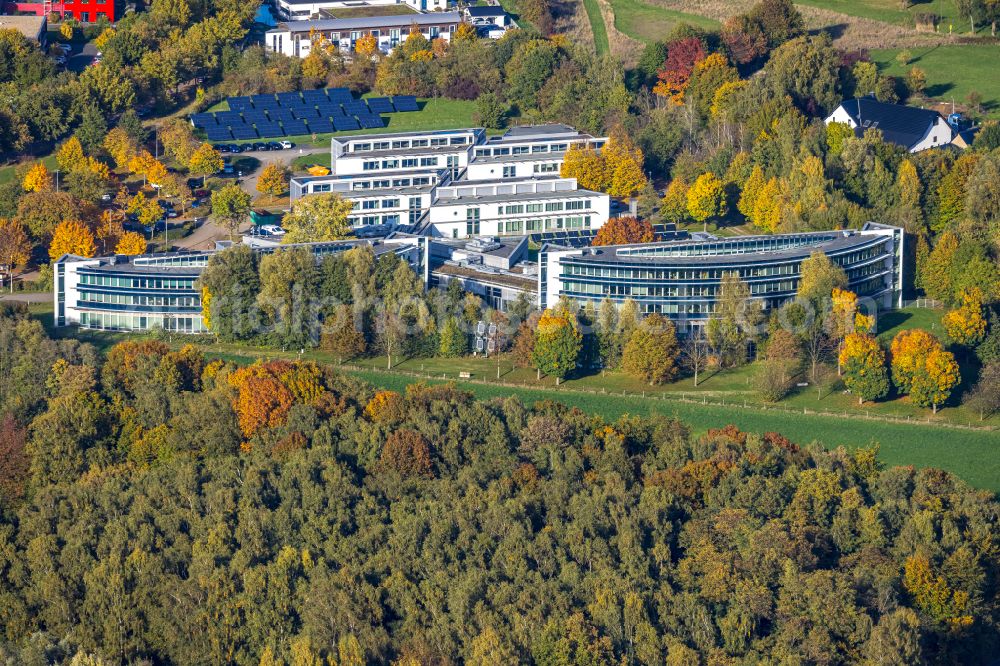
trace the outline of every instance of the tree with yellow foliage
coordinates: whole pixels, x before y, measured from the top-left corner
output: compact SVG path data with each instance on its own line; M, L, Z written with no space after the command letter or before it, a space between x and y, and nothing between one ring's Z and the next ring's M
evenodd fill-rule
M117 169L127 169L130 162L139 151L139 147L132 137L120 127L116 127L108 132L103 142L103 146L111 156L115 163Z
M56 155L57 164L62 172L69 173L87 166L87 159L84 154L82 146L78 138L73 136L62 144Z
M677 177L672 180L666 189L665 194L661 202L660 214L663 219L668 222L679 223L688 218L688 209L687 198L688 186L685 180L681 177Z
M598 191L607 191L611 179L602 156L590 145L573 144L566 153L560 169L560 176L564 178L576 178L579 188Z
M454 41L476 41L478 38L478 34L475 27L468 23L462 22L457 28L452 38Z
M142 176L144 185L146 184L148 177L146 175L155 169L158 162L149 151L143 149L129 159L127 166L130 173Z
M935 622L942 623L953 630L973 624L973 618L968 613L969 596L967 592L952 589L944 578L932 574L929 558L919 553L906 558L904 569L903 586L921 611Z
M915 404L925 407L930 406L935 414L939 404L944 403L950 397L952 389L960 383L960 374L959 367L952 353L941 348L937 348L930 351L926 358L922 367L918 367L911 384L910 398Z
M119 210L106 210L103 211L95 232L96 239L100 242L102 254L107 254L117 243L124 232L122 223L123 215Z
M13 219L0 218L0 263L6 267L10 288L13 292L13 280L15 272L26 265L31 255L32 245L24 226L20 221Z
M188 167L190 174L197 176L202 176L202 184L204 187L205 177L217 173L223 169L224 163L221 154L208 143L202 143L194 152L191 156Z
M372 34L365 34L355 41L355 52L362 57L372 57L376 52L378 47L377 40Z
M22 182L22 189L26 192L37 192L48 191L52 189L52 177L45 165L41 162L37 162L29 169Z
M850 333L846 337L838 357L838 363L841 368L845 385L852 394L858 397L859 405L866 401L876 400L887 395L889 388L888 373L885 364L885 354L875 337L862 333Z
M766 185L766 180L763 171L759 165L754 165L747 180L743 183L739 200L737 204L737 208L744 217L751 220L753 216L754 207L762 189Z
M70 219L62 221L55 229L49 248L50 260L55 261L65 254L71 254L83 257L93 257L96 252L93 234L87 225L78 220Z
M65 40L70 41L73 39L74 33L74 28L71 20L64 18L62 23L59 29L60 34Z
M614 197L633 197L646 185L647 179L643 170L644 156L642 151L622 128L618 128L611 133L609 139L602 149L601 156L605 163L605 171L610 174L610 180L606 192Z
M774 233L781 223L783 210L784 194L780 181L776 178L772 178L763 185L754 203L750 219L755 226L768 233Z
M711 172L707 172L698 177L687 193L687 207L689 216L696 221L705 223L709 220L724 217L727 212L726 200L724 186L721 180Z
M912 387L913 379L917 372L924 364L929 353L933 350L941 347L940 343L933 335L921 329L908 329L899 332L893 339L890 346L891 366L893 382L901 393L909 393Z
M984 315L982 291L976 287L963 290L960 296L961 305L957 308L949 311L942 317L942 323L949 338L957 343L968 347L972 347L981 342L985 334L987 323Z
M98 50L103 51L107 46L110 41L116 34L116 30L111 27L106 27L94 41L94 45Z
M134 256L144 254L147 248L147 244L146 240L142 234L130 231L122 234L115 248L115 254Z
M326 59L318 48L314 48L302 61L302 73L304 77L319 79L326 79L329 72L329 65Z
M285 169L281 164L273 163L265 167L258 179L256 186L256 190L260 193L269 195L275 197L281 196L287 189L287 182Z

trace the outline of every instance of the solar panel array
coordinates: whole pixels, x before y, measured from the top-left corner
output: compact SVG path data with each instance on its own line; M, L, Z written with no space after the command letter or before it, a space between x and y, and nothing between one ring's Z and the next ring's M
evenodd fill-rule
M355 100L347 88L322 89L232 97L228 98L229 110L212 113L196 113L189 118L195 128L204 131L210 141L247 140L265 138L381 128L387 126L380 114L419 111L415 96L375 97Z

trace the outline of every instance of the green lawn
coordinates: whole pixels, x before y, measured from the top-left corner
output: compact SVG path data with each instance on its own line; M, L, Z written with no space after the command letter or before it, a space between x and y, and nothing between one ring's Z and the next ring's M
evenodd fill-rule
M615 16L615 27L628 36L642 42L663 41L678 23L686 23L706 29L718 29L719 23L712 19L694 14L690 14L665 8L639 0L610 0Z
M586 11L593 35L595 48L598 55L604 54L610 52L610 46L607 31L601 11L597 0L584 0L583 4Z
M0 167L0 185L6 184L15 179L19 164L11 164L11 165ZM54 155L50 155L40 159L50 172L54 174L57 164L56 159Z
M327 146L330 138L336 136L423 130L450 129L476 126L472 118L476 108L475 101L439 98L419 99L420 111L414 112L384 114L387 126L383 128L367 129L310 135L280 137L278 140L288 140L300 145ZM228 104L224 101L210 107L209 111L227 110ZM247 143L243 141L232 141L231 143Z
M967 33L971 30L968 20L961 17L953 0L934 0L913 2L907 9L902 9L899 0L796 0L796 4L810 6L859 17L910 27L915 26L914 17L918 14L935 14L941 18L938 24L939 32L948 33L950 25L954 33ZM989 35L989 23L977 24L977 33Z
M1000 76L997 69L1000 64L1000 44L967 44L963 45L945 45L910 49L913 59L910 64L902 66L894 60L900 49L872 50L870 54L881 70L893 76L902 77L915 65L927 74L927 96L940 100L963 103L969 91L976 90L983 96L984 111L990 115L1000 115Z
M828 448L840 447L857 448L876 442L880 445L880 457L888 465L912 465L918 467L938 467L953 472L974 486L1000 492L1000 456L995 455L1000 438L996 432L948 429L924 425L912 425L814 415L806 415L731 406L701 405L649 398L597 395L565 389L524 389L457 381L457 385L483 399L515 395L529 403L539 400L552 399L613 420L624 413L641 414L657 413L681 419L698 432L732 423L743 430L755 432L777 431L802 445L817 442ZM376 371L360 371L354 373L377 386L402 391L413 379L396 374Z

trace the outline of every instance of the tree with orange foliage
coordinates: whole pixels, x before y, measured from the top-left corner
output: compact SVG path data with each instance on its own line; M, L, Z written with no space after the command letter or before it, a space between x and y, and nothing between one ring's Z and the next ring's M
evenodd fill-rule
M379 423L386 423L402 416L402 397L398 392L387 390L382 390L376 392L366 405L364 410L364 414L369 420Z
M866 400L871 401L884 397L889 391L888 373L885 364L885 353L875 338L865 333L852 333L847 334L838 357L839 366L842 370L844 383L852 394L858 396L859 406Z
M981 342L985 334L987 323L984 315L982 290L974 288L964 289L960 295L961 306L946 313L942 319L942 323L949 338L957 343L968 347L972 347Z
M17 219L0 218L0 263L5 266L8 274L10 290L13 291L13 282L14 274L19 268L23 268L30 258L32 249L32 245L24 225Z
M922 406L930 406L935 413L938 405L950 398L951 390L960 383L959 367L951 353L944 350L941 344L934 336L920 329L911 329L899 332L893 340L891 346L893 381L902 393L909 394L913 403Z
M684 104L684 95L695 66L707 56L704 44L700 38L694 36L672 42L668 47L668 54L663 66L658 73L658 82L652 90L657 95L668 98L672 103L679 105Z
M147 248L147 242L143 235L132 231L123 233L115 247L115 254L134 256L144 254Z
M387 438L383 447L379 461L381 468L394 471L404 478L421 477L429 477L433 475L433 463L431 456L430 443L423 435L415 431L407 429L400 429L391 433Z
M893 339L890 346L892 380L900 392L908 394L911 390L913 379L919 369L924 366L927 356L932 350L941 348L940 342L931 334L921 329L907 329L899 332Z
M617 245L656 242L657 235L648 221L626 216L612 218L599 229L591 244L595 246Z
M238 391L233 403L241 431L247 440L251 439L258 430L264 427L275 427L283 425L293 404L314 404L326 392L321 382L322 371L313 363L271 361L264 363L260 362L237 370L229 375L228 382Z
M71 254L83 257L92 257L97 253L93 234L87 225L77 220L70 219L62 222L55 228L49 249L49 255L52 261L55 261L65 254Z

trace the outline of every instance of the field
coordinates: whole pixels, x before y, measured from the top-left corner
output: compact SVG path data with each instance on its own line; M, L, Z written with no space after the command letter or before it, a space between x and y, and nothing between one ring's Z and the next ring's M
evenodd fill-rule
M583 4L586 12L593 36L596 51L598 55L602 55L610 51L610 43L608 37L607 31L598 1L599 0L583 0Z
M0 185L6 184L13 180L16 176L16 175L19 164L11 164L11 165L0 167ZM41 160L49 171L54 174L57 165L56 160L54 155L50 155L41 159Z
M930 97L962 104L970 91L977 90L983 97L984 110L991 115L1000 114L1000 79L997 69L1000 64L1000 44L968 44L964 45L942 45L925 48L911 48L912 62L902 67L895 59L899 49L877 50L870 51L871 57L885 73L899 77L904 77L911 67L918 67L926 73L928 82L926 94Z
M1000 492L1000 456L994 455L1000 440L997 415L982 425L962 407L942 408L936 416L901 399L858 408L856 400L824 384L824 389L804 388L775 406L759 403L750 386L754 365L731 371L704 374L697 388L689 377L665 387L651 388L617 372L580 377L556 386L550 377L536 383L534 370L513 368L505 359L501 364L501 382L497 383L495 360L468 357L459 359L409 359L395 363L392 371L385 371L385 358L373 358L340 367L378 386L399 390L412 382L452 382L482 398L516 395L526 402L550 398L614 420L623 413L659 413L682 419L698 432L731 423L751 432L779 431L803 446L815 441L828 448L865 446L878 442L885 463L937 467L954 472L973 485ZM201 336L174 336L166 341L174 347L189 342L198 345L207 356L243 363L268 358L302 358L336 366L338 360L319 350L302 354L215 342ZM919 326L930 329L941 312L908 309L882 316L883 337L890 338L897 330ZM105 351L116 342L136 336L72 330L71 334ZM51 328L51 304L38 304L31 310ZM458 372L472 372L472 380L459 379ZM970 423L976 427L955 427Z
M642 414L658 413L678 418L687 423L697 432L731 423L746 431L759 432L777 431L803 446L815 441L827 448L842 446L850 449L869 446L872 442L880 444L880 459L888 465L912 465L918 467L937 467L953 472L974 486L1000 492L1000 456L995 455L1000 436L995 432L944 429L932 426L850 420L834 417L785 413L733 406L700 405L648 398L599 395L575 392L571 389L545 390L503 387L457 381L457 385L483 399L516 395L526 402L552 399L613 420L625 413ZM361 371L354 373L377 386L399 391L414 380L397 374L375 371Z
M912 3L907 9L902 9L899 0L796 0L796 4L815 7L848 15L910 27L914 27L914 17L918 14L934 14L940 17L939 31L947 33L950 25L954 33L969 33L970 25L967 19L961 17L953 0L933 0ZM977 25L977 33L989 33L989 24Z
M675 10L642 0L609 0L615 16L615 28L629 37L644 43L664 40L677 24L684 22L706 29L718 29L719 23L713 19L695 14Z

